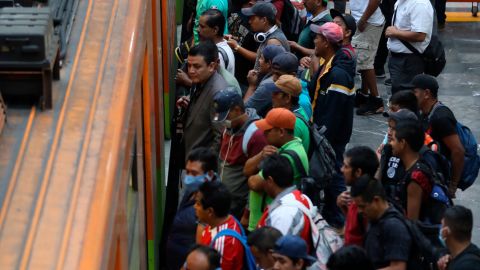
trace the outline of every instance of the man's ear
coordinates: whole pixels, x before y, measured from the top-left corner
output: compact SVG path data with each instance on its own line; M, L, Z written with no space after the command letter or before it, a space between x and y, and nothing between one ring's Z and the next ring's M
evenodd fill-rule
M300 259L295 263L294 267L296 270L300 270L303 269L304 264L305 266L305 261L304 259Z
M347 35L346 35L349 39L351 37L352 33L353 32L349 29L347 29L346 32Z
M357 168L354 173L355 178L358 178L363 175L363 172L361 168Z

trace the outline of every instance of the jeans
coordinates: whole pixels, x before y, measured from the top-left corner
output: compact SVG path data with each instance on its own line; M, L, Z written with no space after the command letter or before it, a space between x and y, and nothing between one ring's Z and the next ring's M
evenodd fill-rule
M337 228L341 228L344 226L345 218L343 213L336 203L337 198L342 192L346 191L346 186L343 174L339 171L343 163L343 156L345 149L345 145L332 145L333 149L336 155L336 169L337 171L329 185L325 190L325 204L322 210L322 215L330 226Z
M409 89L408 85L416 75L424 73L424 63L420 56L414 54L398 53L391 53L388 64L389 69L392 83L392 95L400 90L404 90Z

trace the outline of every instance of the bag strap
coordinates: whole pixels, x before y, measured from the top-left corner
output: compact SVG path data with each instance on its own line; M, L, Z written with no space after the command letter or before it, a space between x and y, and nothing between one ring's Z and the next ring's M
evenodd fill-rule
M307 177L308 175L300 159L300 158L296 152L292 150L285 150L280 153L284 153L288 155L292 158L293 158L295 166L298 170L301 175L301 177Z
M215 237L211 240L210 246L213 247L216 240L221 237L225 237L228 236L236 238L241 244L243 246L244 252L244 257L245 255L244 262L248 265L244 265L244 269L256 269L254 268L253 268L255 264L255 260L245 239L245 236L240 235L237 231L230 229L224 229L217 233ZM241 229L243 234L243 229ZM240 227L241 228L241 224Z
M217 47L219 52L222 56L225 66L225 68L226 70L229 64L229 60L227 52L221 47Z
M422 54L410 43L401 39L397 39L405 46L416 55L418 56L422 56ZM398 5L397 6L394 11L393 17L392 26L395 26L396 16L397 15Z
M252 120L248 125L248 126L244 133L242 141L242 150L245 156L248 156L248 144L250 140L253 135L258 129L258 127L254 124L252 123L256 120Z

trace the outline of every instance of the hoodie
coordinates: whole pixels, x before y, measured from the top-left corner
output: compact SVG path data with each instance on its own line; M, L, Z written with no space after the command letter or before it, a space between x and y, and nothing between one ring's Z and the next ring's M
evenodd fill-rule
M324 63L314 75L310 83L309 88L310 96L313 97L312 105L313 115L313 122L319 126L326 126L327 129L325 135L332 146L345 145L349 142L352 131L353 121L354 99L355 93L354 88L355 62L344 53L340 48L331 60ZM323 74L319 73L323 70Z

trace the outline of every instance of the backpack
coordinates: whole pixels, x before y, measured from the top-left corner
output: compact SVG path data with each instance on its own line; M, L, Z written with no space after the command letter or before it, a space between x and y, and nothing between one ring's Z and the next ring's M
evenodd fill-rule
M316 209L311 210L306 208L302 203L296 201L291 204L283 204L281 205L293 206L297 208L303 212L308 218L310 222L312 245L313 247L311 251L310 250L311 255L317 258L316 262L307 269L311 270L327 270L326 265L329 258L332 254L343 246L343 240L342 238L333 227L331 227L319 213Z
M424 161L426 161L436 175L439 179L444 185L448 186L451 180L451 166L448 160L445 156L438 152L432 150L428 147L424 145L420 150L419 153Z
M435 238L438 238L438 234L439 226L430 226L424 225L418 222L414 222L406 218L397 212L394 215L393 213L388 217L397 219L405 226L411 238L411 246L410 255L407 266L407 269L412 270L436 270L437 268L438 251L437 249L430 239L430 238L433 233ZM381 228L383 229L383 224L380 224Z
M442 43L439 39L437 34L432 31L431 39L429 44L423 53L421 53L410 43L406 41L399 39L399 41L417 56L421 57L424 63L424 73L437 77L443 70L446 64L445 50ZM392 24L393 26L396 18L396 9L393 16L393 22Z
M316 185L320 190L325 189L328 185L336 172L336 155L331 145L324 135L326 129L325 125L320 128L315 124L312 124L305 119L302 115L295 111L295 115L305 123L309 130L310 140L310 146L307 154L309 159L310 170L309 175L313 178Z
M303 29L304 23L301 17L300 13L293 5L290 0L278 0L283 1L284 5L282 13L280 20L282 30L288 40L292 40L297 41L300 34Z
M480 157L477 152L477 142L475 137L469 128L458 121L457 120L456 129L457 133L459 137L460 141L463 146L465 150L464 161L464 166L461 178L458 186L461 190L465 190L472 185L475 181L479 173L480 167ZM445 105L439 102L433 107L433 108L429 116L428 115L429 120L437 108Z
M221 55L223 59L225 67L226 70L229 64L229 60L227 52L222 47L218 47L217 45L218 51Z
M226 236L233 237L237 239L242 245L244 250L244 265L243 269L254 270L256 270L256 263L252 253L247 243L245 233L242 227L236 218L235 219L241 231L241 236L239 233L234 230L230 229L225 229L218 232L212 240L210 244L211 247L213 247L216 240L221 237Z

